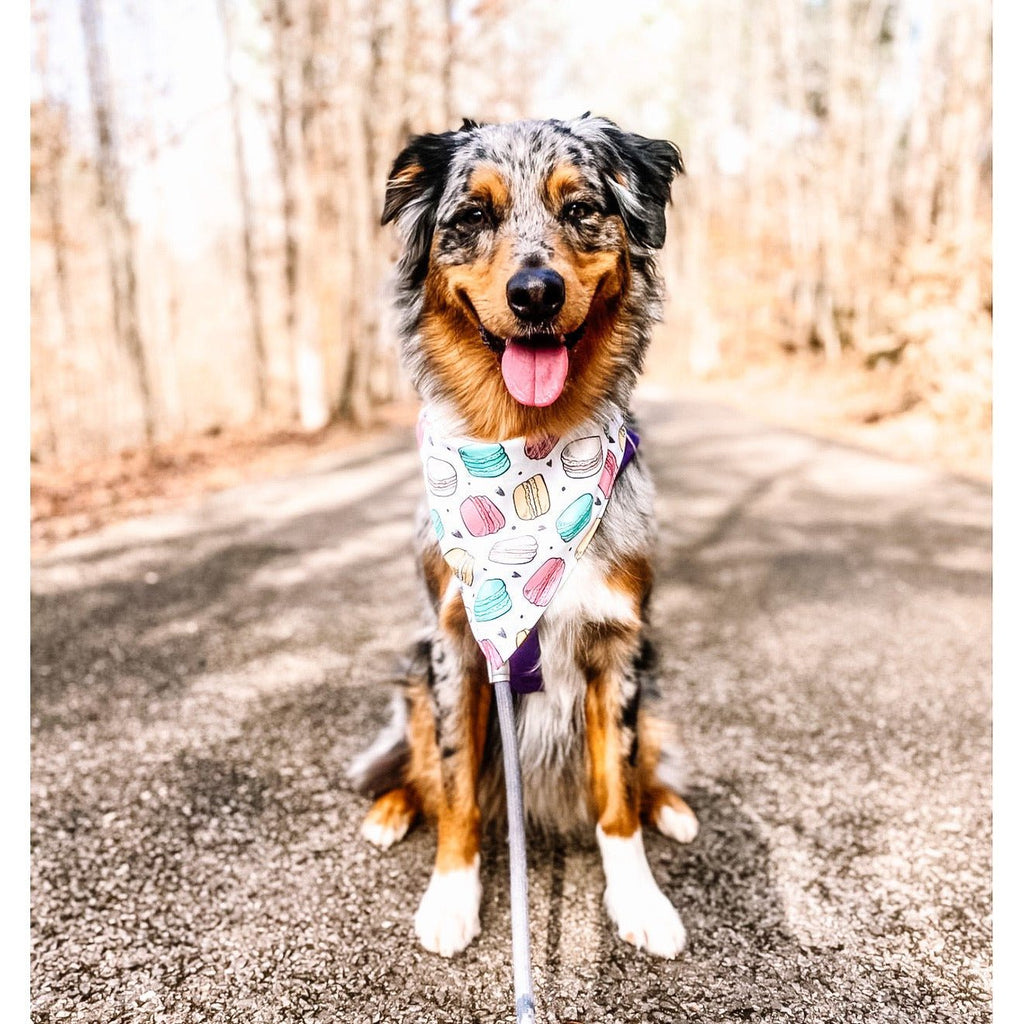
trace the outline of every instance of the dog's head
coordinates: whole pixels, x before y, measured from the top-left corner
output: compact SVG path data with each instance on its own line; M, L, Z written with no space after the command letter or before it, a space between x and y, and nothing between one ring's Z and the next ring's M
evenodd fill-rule
M403 355L418 388L426 398L451 404L472 435L487 438L563 432L596 414L607 403L625 405L642 365L649 327L659 313L660 287L653 256L665 241L665 209L674 177L683 167L675 145L625 132L606 119L587 116L571 121L525 121L502 125L479 125L467 121L460 131L417 136L396 159L388 181L382 223L398 220L404 246L398 269L399 301L405 317Z

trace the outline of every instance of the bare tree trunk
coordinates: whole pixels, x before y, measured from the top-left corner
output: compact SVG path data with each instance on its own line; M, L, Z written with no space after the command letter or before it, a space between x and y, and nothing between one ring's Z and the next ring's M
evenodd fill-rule
M453 88L454 55L455 47L454 0L443 0L444 10L444 31L441 75L442 79L442 106L445 128L453 127L455 118Z
M793 265L790 293L787 297L792 319L791 340L796 348L807 347L813 337L815 314L815 283L813 265L814 245L809 227L806 177L807 143L798 136L787 148L780 161L780 169L784 180L785 216L788 243ZM775 9L782 80L781 87L783 101L790 110L800 113L804 109L799 16L796 0L776 0Z
M401 51L401 63L398 76L399 106L398 128L394 142L395 154L405 145L413 130L411 111L412 78L419 64L419 21L416 0L403 0L401 17L403 21L403 45Z
M62 323L63 343L67 352L75 352L76 346L70 280L67 262L67 247L61 178L66 145L61 126L55 124L52 137L48 139L44 186L49 231L53 252L57 297Z
M302 351L307 367L313 367L317 392L317 417L326 420L329 414L324 377L336 373L342 332L341 313L341 277L338 266L340 245L337 191L343 186L339 172L337 113L339 105L331 90L335 82L336 39L344 31L332 0L306 0L301 43L299 119L304 187L302 191L301 218L306 230L300 257L300 276L305 314ZM314 382L306 383L307 391Z
M65 353L69 356L77 351L69 273L67 263L62 190L60 181L63 152L62 140L55 140L55 145L45 187L49 225L53 251L57 298L62 330L62 351L56 354L59 381L64 375L60 371ZM59 447L55 429L55 422L48 388L44 386L43 394L46 407L53 454L57 456ZM76 380L72 388L75 409L80 412L80 397ZM58 395L65 389L58 384Z
M42 78L45 100L40 109L33 111L32 136L33 151L39 142L39 162L36 164L36 152L32 153L31 192L37 191L37 181L44 201L48 224L47 235L53 248L55 284L62 331L53 361L53 372L31 372L30 390L38 396L44 413L47 441L51 458L58 460L61 454L61 433L58 429L51 392L55 390L59 396L65 392L60 354L75 352L75 333L73 328L71 295L67 267L61 180L63 163L66 152L66 124L63 118L51 116L55 108L50 91L48 13L33 0L32 15L38 36L36 57ZM50 332L43 327L45 314L38 288L32 280L30 288L30 305L33 334L32 354L42 353L46 347L42 341Z
M934 218L936 185L940 172L940 151L934 144L933 136L937 126L937 108L941 108L940 62L938 58L940 45L939 12L931 5L923 5L918 14L916 29L920 36L917 46L919 55L918 90L912 110L908 132L906 166L903 186L910 238L927 240L931 237Z
M750 87L747 99L752 149L754 153L764 152L770 144L770 116L774 97L771 91L772 60L775 55L769 42L771 13L766 3L759 3L753 8L749 59L750 67ZM753 159L748 166L749 183L746 216L749 224L750 236L760 250L766 234L766 219L769 213L769 198L768 175L770 170L761 160Z
M979 171L987 121L991 115L987 70L991 65L990 43L984 31L985 10L978 11L978 4L966 4L951 23L951 40L952 62L958 73L950 82L951 102L947 103L946 125L949 129L949 144L945 147L949 181L946 187L945 217L947 233L964 262L972 262L981 178Z
M281 206L284 236L284 249L285 327L289 343L292 372L292 412L294 420L301 420L301 392L298 332L298 265L299 255L296 228L297 202L293 177L294 154L289 131L290 109L287 84L289 55L286 37L292 24L286 0L273 0L272 17L275 63L275 77L276 121L273 142L281 192Z
M363 427L369 422L370 404L370 375L376 316L374 304L379 264L374 254L378 217L374 202L373 182L376 165L374 117L379 98L386 28L378 4L370 3L369 47L370 59L362 89L352 98L349 128L348 177L349 211L348 234L352 285L349 318L351 333L339 388L338 413Z
M252 347L254 387L258 411L264 415L269 408L267 359L264 332L261 294L254 253L254 220L250 181L244 146L237 84L232 69L233 40L231 23L226 0L215 0L224 35L224 72L228 87L238 192L242 218L243 270L250 317L250 332Z
M156 413L145 349L139 326L136 269L133 233L124 198L122 174L113 126L112 101L99 0L80 0L80 13L85 43L89 88L98 147L98 163L99 201L107 248L113 303L115 332L127 352L132 365L142 406L146 443L152 446L156 432Z
M366 95L363 105L363 141L365 153L366 195L367 208L365 214L370 256L367 262L367 285L363 290L363 334L362 355L358 362L356 383L359 394L353 407L354 419L364 426L369 420L369 410L372 403L372 372L380 349L382 321L379 299L379 285L385 273L383 255L383 237L379 222L378 203L374 201L380 194L379 187L387 173L380 152L381 121L377 112L381 109L384 92L385 59L393 26L385 17L380 5L374 5L370 26L370 62L368 70Z

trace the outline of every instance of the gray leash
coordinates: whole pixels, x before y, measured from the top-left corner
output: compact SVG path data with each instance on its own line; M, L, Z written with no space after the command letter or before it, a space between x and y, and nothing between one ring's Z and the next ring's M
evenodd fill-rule
M535 1002L532 988L526 853L522 787L508 662L499 668L490 670L490 678L493 685L502 740L508 819L510 859L510 897L516 1024L535 1024Z

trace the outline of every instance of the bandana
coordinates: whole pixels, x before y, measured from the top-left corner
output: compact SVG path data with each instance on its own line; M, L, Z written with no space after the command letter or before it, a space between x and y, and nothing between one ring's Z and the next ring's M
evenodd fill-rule
M458 581L472 632L492 668L511 660L513 688L526 693L541 687L536 626L547 607L581 560L600 524L617 475L635 451L637 436L627 429L618 410L605 422L583 427L562 437L518 438L487 444L464 437L445 437L437 433L424 410L417 429L432 524L443 555Z

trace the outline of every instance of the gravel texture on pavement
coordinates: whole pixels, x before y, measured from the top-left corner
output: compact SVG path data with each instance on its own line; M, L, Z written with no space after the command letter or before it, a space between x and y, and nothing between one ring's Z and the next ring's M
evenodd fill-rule
M646 840L653 873L687 923L690 944L678 961L658 961L618 941L604 916L596 843L531 839L529 859L534 978L543 1022L979 1022L991 1020L990 489L981 485L762 424L716 405L648 400L640 406L643 455L657 479L660 540L654 615L663 658L660 714L678 725L687 771L686 793L703 826L686 848L651 833ZM411 514L422 485L411 431L394 431L360 447L318 458L299 473L210 495L176 512L129 521L63 545L33 563L32 1010L34 1022L245 1022L441 1022L482 1024L513 1021L506 846L495 834L484 843L482 933L463 955L447 961L422 951L412 933L412 915L430 874L434 837L423 825L385 854L357 836L368 802L348 789L344 769L387 719L388 681L421 607L411 560Z

